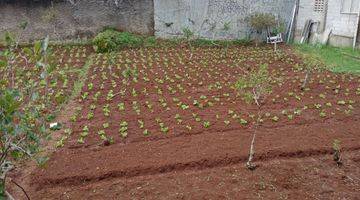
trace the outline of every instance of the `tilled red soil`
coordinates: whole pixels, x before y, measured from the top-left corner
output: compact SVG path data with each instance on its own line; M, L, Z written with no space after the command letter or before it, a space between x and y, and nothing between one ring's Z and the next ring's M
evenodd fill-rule
M340 121L332 120L308 125L283 127L270 129L260 128L257 131L255 162L260 166L254 171L248 171L244 165L247 159L252 130L242 131L234 130L215 134L207 133L155 141L134 143L130 145L123 145L119 144L107 147L76 149L63 149L54 154L46 169L41 169L34 174L32 195L37 199L151 199L202 199L273 198L304 199L338 197L352 199L356 199L360 193L360 166L359 117ZM332 158L332 142L335 137L342 141L344 160L345 166L338 168ZM342 185L344 181L349 181L348 185ZM307 196L296 196L302 193ZM317 182L309 182L312 178Z
M309 83L310 91L302 91L298 88L305 73L292 68L301 61L293 56L289 48L282 47L287 56L272 61L273 55L268 47L262 49L242 46L238 49L229 49L230 55L229 59L211 58L211 51L220 52L216 49L196 50L193 62L185 62L190 51L177 49L166 52L151 50L139 53L131 50L120 53L128 59L133 59L141 74L139 80L150 77L150 82L122 83L122 78L110 73L117 73L105 66L105 58L95 61L90 70L89 78L83 89L92 98L83 98L80 102L82 109L77 120L72 126L73 132L65 146L54 153L44 168L39 168L31 174L31 183L26 188L33 199L360 199L360 134L359 80L358 76L342 75L326 72L313 74ZM264 101L261 114L266 116L260 126L254 125L253 115L258 112L257 106L246 104L231 86L247 67L255 67L265 60L269 63L269 68L274 75L281 77L271 96ZM259 167L251 172L245 168L253 132L256 132L255 152L255 162ZM341 141L344 166L338 167L332 159L332 146L335 139ZM97 133L106 121L110 123L110 128L105 129L107 136L114 137L115 142L109 146L103 144ZM109 90L119 88L112 86L114 81L123 88L127 87L126 95L119 95L110 100L106 99ZM127 138L121 138L118 133L119 123L125 119L129 124L129 132ZM85 125L90 127L90 134L85 139L85 143L78 143L78 138ZM161 133L155 121L158 116L169 128L169 132ZM212 126L205 128L192 117L195 112L201 119L210 121ZM150 135L143 135L137 120L144 120L146 128L152 131ZM213 105L201 108L192 105L194 99L205 104L212 100ZM160 85L154 79L167 76L171 77L166 85ZM109 104L112 112L110 116L104 116L102 108L104 104ZM191 108L183 110L173 100L176 97ZM131 107L134 101L140 104L141 114L136 114ZM124 112L117 111L118 102L125 102L126 108ZM188 78L172 82L174 73ZM152 111L146 107L145 101L149 101L154 106ZM179 113L183 120L180 124L173 117ZM163 107L158 101L162 97L168 104ZM90 120L86 118L88 112L94 112L94 117ZM239 124L239 117L247 120L249 124ZM96 101L92 97L99 91L103 92ZM175 94L165 86L179 88ZM207 87L218 84L222 86L211 90ZM162 64L170 63L171 67L160 68ZM130 61L119 60L121 64L128 65ZM88 83L94 83L94 89L89 90ZM131 94L133 88L138 92L137 97ZM89 107L94 104L99 106L93 111ZM146 62L144 54L154 60ZM14 178L20 180L22 175L17 173ZM184 125L192 126L192 130L187 130ZM110 80L102 80L107 73ZM214 66L214 71L203 70ZM163 93L158 93L156 87L162 89ZM149 71L145 68L147 64L152 67ZM139 92L144 88L148 88L147 92ZM206 94L206 99L199 98ZM324 112L326 116L318 116ZM274 120L274 115L280 119ZM230 124L224 124L227 119Z
M106 179L90 184L85 184L77 186L63 187L54 187L39 195L43 199L165 199L275 199L359 199L359 187L360 183L359 174L359 162L358 155L360 151L345 153L346 163L343 167L339 168L331 161L332 157L328 155L323 155L298 159L279 159L262 162L262 166L253 172L246 170L243 164L238 164L221 167L209 168L195 171L191 170L179 172L166 173L154 175L147 175L124 179Z

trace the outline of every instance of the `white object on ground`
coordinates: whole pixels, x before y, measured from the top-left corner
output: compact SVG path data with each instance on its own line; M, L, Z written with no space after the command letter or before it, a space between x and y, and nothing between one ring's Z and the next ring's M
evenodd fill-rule
M60 123L56 122L57 123L50 123L50 129L53 129L60 126Z

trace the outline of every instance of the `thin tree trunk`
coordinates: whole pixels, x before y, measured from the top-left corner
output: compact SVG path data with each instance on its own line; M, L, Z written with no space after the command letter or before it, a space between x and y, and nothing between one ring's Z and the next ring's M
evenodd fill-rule
M301 87L301 90L304 90L308 81L310 75L310 71L308 70L306 73L306 75L304 79L303 83Z
M15 200L15 199L9 192L5 191L5 197L9 200Z
M191 41L189 41L188 44L189 44L190 52L190 61L192 59L193 55L193 49L191 43Z
M48 75L49 77L48 70L48 66L49 68L47 61L47 52L45 52L44 57L44 64L43 68L45 76L44 78L45 80L45 98L46 106L48 106Z
M227 40L226 42L224 54L224 58L227 58L228 51L229 45Z
M30 200L30 198L26 191L23 187L13 180L9 180L22 190L27 199L28 200Z
M257 166L253 164L252 161L255 153L254 146L256 136L256 132L254 132L250 148L249 157L247 164L246 162L246 167L251 170L254 170L256 167Z
M253 96L254 100L258 107L259 106L260 108L260 105L258 101L259 97L258 93L257 93L255 88L253 88Z

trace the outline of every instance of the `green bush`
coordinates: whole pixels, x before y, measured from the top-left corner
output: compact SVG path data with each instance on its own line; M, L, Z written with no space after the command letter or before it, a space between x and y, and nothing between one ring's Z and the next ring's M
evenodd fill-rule
M252 29L257 33L256 36L255 41L256 45L257 45L262 42L263 42L263 32L269 29L270 30L276 27L277 22L276 18L273 14L269 13L256 13L251 15L248 18L248 22Z
M196 39L192 41L193 45L198 47L205 46L216 46L216 43L217 41L207 39L203 39L199 38L200 39Z
M156 38L152 36L153 37L148 37L145 39L144 40L144 46L147 47L155 47L157 43Z
M234 44L238 45L242 46L240 45L247 46L252 44L252 42L250 38L249 38L246 38L242 39L238 39L233 41Z
M255 13L249 17L249 23L251 27L259 33L261 33L268 28L274 27L276 24L277 23L276 18L273 14L267 13Z
M97 52L101 52L101 53L114 51L127 47L138 47L142 45L143 43L143 38L127 32L119 32L115 30L109 29L106 30L102 32L101 32L94 38L93 43L94 47Z

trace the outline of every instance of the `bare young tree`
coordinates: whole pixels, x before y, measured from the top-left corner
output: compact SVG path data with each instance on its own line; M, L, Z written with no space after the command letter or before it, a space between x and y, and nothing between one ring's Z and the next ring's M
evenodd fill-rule
M321 62L321 59L313 55L308 54L304 54L303 57L303 67L305 71L305 76L303 82L301 86L301 90L304 90L306 87L308 82L311 77L311 74L317 71L320 71L324 69L325 67L324 63Z
M238 80L235 86L243 96L248 103L253 102L258 106L258 118L256 122L250 147L248 163L247 161L246 166L249 170L254 170L257 166L253 163L253 159L255 154L255 141L257 128L261 122L260 114L262 102L261 100L265 99L267 95L268 95L272 92L272 88L271 84L272 78L269 74L268 69L268 65L264 64L259 66L258 70L251 71L250 73L245 75Z

